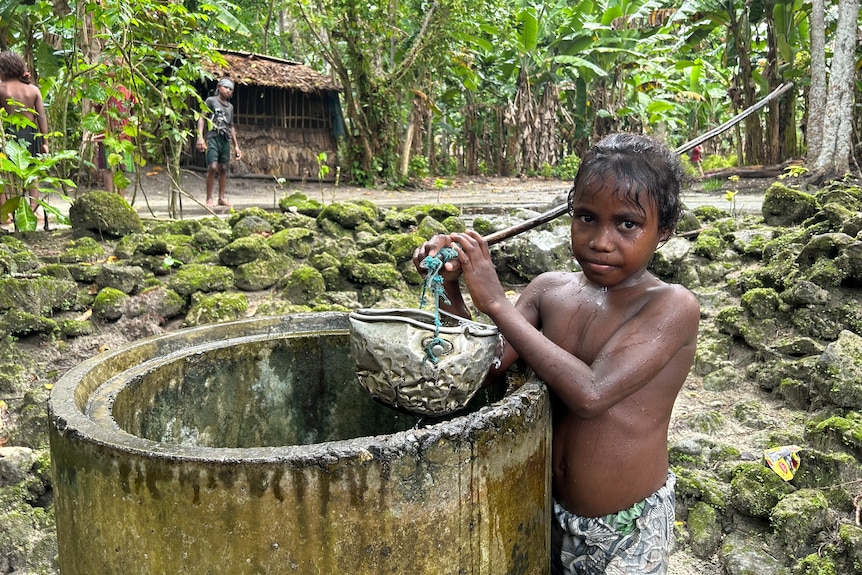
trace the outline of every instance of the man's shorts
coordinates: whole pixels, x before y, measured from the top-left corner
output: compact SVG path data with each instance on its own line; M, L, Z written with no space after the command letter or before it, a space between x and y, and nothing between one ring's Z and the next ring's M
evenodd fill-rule
M554 501L554 518L552 522L552 546L551 575L663 575L667 573L670 552L673 540L675 498L674 489L676 477L669 471L667 483L654 493L628 510L603 517L592 518L582 517L569 512ZM640 509L640 513L632 513Z
M230 140L224 136L216 134L208 136L207 140L206 163L208 166L216 162L220 164L228 165L230 160Z
M42 137L37 135L37 130L30 126L25 126L17 128L9 125L6 132L8 137L15 138L34 156L42 153L42 147L43 141Z

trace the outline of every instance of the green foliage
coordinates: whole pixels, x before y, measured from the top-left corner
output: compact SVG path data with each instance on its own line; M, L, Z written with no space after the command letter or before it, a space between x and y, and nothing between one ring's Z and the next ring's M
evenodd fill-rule
M41 193L57 195L64 200L71 202L69 197L57 190L52 186L61 186L76 187L71 180L51 175L51 171L60 163L74 159L76 155L74 151L67 150L52 154L33 156L27 148L14 139L9 139L4 146L5 153L0 158L0 185L6 198L0 207L0 222L11 214L16 229L21 232L31 232L36 230L37 218L31 206L31 201L42 207L60 223L68 224L68 218L42 198L32 198L29 194L30 190L39 188Z
M574 154L565 155L554 171L554 176L562 180L573 181L577 173L580 163L580 158Z

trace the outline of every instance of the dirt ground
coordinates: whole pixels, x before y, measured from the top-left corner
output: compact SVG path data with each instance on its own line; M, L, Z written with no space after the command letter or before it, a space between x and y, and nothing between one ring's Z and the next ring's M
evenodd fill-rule
M300 191L309 197L328 203L350 199L367 199L382 207L444 202L454 204L471 213L485 213L516 206L543 212L563 201L571 183L557 180L504 178L459 178L442 187L429 186L403 190L369 189L339 185L295 182L280 184L273 179L232 177L229 182L228 198L237 209L253 206L271 208L282 195ZM62 373L102 350L115 348L140 338L177 328L178 322L161 326L154 318L140 317L100 327L92 335L71 340L61 353L52 345L21 340L19 347L39 364L45 366L41 373ZM736 403L746 401L746 397L729 397L726 392L716 396L703 390L700 380L692 375L678 398L670 440L678 439L687 429L678 422L685 417L710 410L730 410ZM141 183L129 197L143 218L166 218L170 184L164 170L151 170L141 174ZM203 205L204 193L204 174L184 171L182 181L184 218L210 215ZM684 550L673 554L670 575L710 575L722 571L718 565L695 558ZM742 211L757 211L763 193L773 180L742 180L729 189L737 191L737 207ZM730 210L731 205L724 195L728 188L704 192L700 183L686 191L686 205L691 208L708 203ZM37 232L28 236L27 243L42 257L57 251L63 244L54 233ZM740 426L721 439L744 450L751 436L750 429ZM251 305L250 314L256 306L253 295L248 293ZM777 405L775 418L786 418Z

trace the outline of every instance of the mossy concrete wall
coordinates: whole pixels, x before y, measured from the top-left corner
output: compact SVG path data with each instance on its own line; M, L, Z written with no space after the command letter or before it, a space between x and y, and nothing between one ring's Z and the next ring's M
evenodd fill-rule
M373 402L355 380L349 353L347 314L319 313L247 320L190 329L147 339L86 361L56 383L50 400L51 440L60 568L64 575L103 573L340 573L365 574L400 573L541 574L548 573L550 508L550 411L545 387L531 382L495 401L491 396L465 414L442 421L422 422Z

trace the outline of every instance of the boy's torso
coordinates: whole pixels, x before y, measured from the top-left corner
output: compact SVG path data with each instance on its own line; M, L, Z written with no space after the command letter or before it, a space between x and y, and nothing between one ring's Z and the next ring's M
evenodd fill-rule
M687 351L671 361L650 381L597 416L585 420L556 402L554 416L554 477L555 497L570 511L586 516L598 516L619 511L648 496L665 483L667 471L667 427L675 398L690 368ZM581 274L559 274L542 294L540 311L542 332L550 339L590 366L604 347L626 322L635 318L653 298L670 297L669 291L676 289L650 276L641 284L618 290L603 291L600 287L588 283Z

